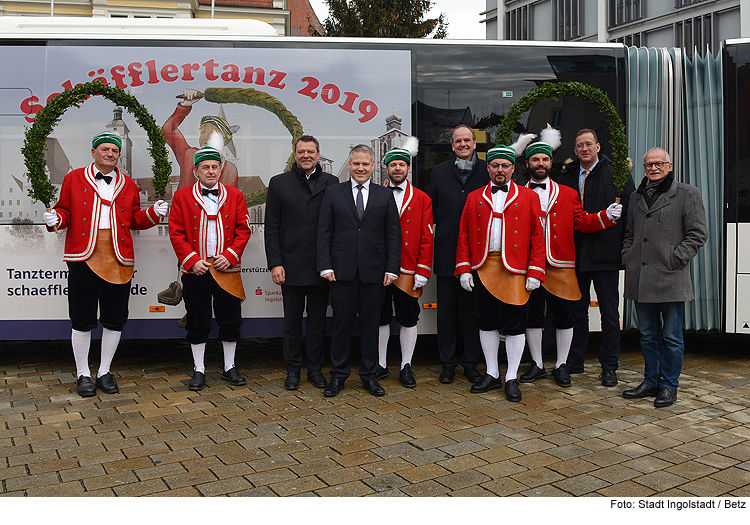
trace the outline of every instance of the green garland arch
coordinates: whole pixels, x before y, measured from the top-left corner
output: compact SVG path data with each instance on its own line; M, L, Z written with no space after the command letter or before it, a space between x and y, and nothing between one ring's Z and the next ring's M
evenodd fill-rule
M292 145L294 145L295 140L303 134L303 128L296 116L287 109L281 101L269 94L252 88L207 88L203 94L204 99L210 102L223 104L234 103L260 107L276 115L281 122L290 133L292 138ZM285 171L290 171L294 162L294 151L292 151L286 165Z
M125 108L132 114L139 125L148 133L148 150L153 160L152 171L154 175L151 183L157 195L163 197L170 178L172 168L168 158L166 143L161 130L148 110L133 96L121 89L95 81L85 83L80 84L50 100L46 107L37 113L33 125L26 130L24 144L22 150L31 186L28 193L31 198L44 204L48 209L57 191L46 175L46 162L44 156L47 138L66 110L71 107L78 107L91 96L100 95Z
M512 104L503 119L498 132L498 140L504 144L510 144L511 135L520 117L539 101L550 99L558 100L561 96L571 96L597 104L599 108L606 117L610 130L614 161L614 181L618 192L622 192L628 179L628 148L624 125L611 101L604 92L589 85L577 82L565 82L557 83L545 82L540 86L533 89Z

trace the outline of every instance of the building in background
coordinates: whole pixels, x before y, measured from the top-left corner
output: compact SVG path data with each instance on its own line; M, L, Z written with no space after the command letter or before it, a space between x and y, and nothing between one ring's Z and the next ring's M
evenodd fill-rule
M144 0L72 0L37 1L0 0L0 16L41 16L72 17L141 18L192 18L203 19L212 18L219 19L251 19L263 21L273 26L281 36L309 36L308 27L311 24L322 31L322 27L308 0L214 0L212 6L212 0L166 0L162 1Z
M486 39L597 42L619 42L630 46L684 48L690 54L696 48L701 55L708 48L714 55L718 52L723 40L750 35L750 3L746 0L486 0L486 10L480 14L486 26ZM743 24L742 15L747 19Z

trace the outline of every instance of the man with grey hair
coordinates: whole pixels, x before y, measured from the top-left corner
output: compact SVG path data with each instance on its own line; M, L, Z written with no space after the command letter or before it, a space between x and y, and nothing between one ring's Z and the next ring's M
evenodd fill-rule
M370 181L374 166L374 155L371 148L361 143L350 151L348 163L351 179L340 184L331 185L326 189L320 209L317 243L317 267L320 275L330 283L331 304L333 309L333 330L331 346L331 380L324 390L324 395L329 398L338 395L350 373L351 336L357 314L360 320L360 348L361 354L359 372L366 389L374 396L381 396L386 393L377 381L379 320L386 287L398 277L400 266L400 252L401 232L399 216L391 190Z
M649 150L644 157L645 176L637 190L631 197L622 252L622 261L625 266L625 298L634 300L641 337L641 347L645 364L644 380L638 387L623 391L623 398L636 399L656 396L654 407L665 407L674 404L677 397L678 379L682 369L684 346L683 335L684 303L694 299L689 263L707 239L706 217L701 195L697 188L676 181L670 156L664 149L656 147Z

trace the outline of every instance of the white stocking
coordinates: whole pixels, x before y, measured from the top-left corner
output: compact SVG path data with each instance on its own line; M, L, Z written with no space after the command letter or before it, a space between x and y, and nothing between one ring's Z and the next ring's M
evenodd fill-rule
M542 342L543 328L526 328L526 340L528 343L532 359L540 369L544 368L543 364L542 349Z
M496 379L499 377L498 358L498 352L500 340L500 336L498 330L486 331L480 330L479 335L480 341L486 362L487 370L487 374Z
M506 374L506 382L517 378L517 373L523 353L525 345L525 337L524 333L519 335L512 335L506 336L505 345L508 362L508 366Z
M110 367L119 343L121 336L121 332L103 328L101 344L101 359L97 377L101 377L110 371Z
M84 332L73 329L72 331L71 340L77 371L76 372L76 378L81 376L90 377L89 363L88 361L91 336L91 331Z
M224 371L228 371L235 366L236 341L222 341L223 350L224 356Z
M379 355L379 365L383 368L387 368L387 348L390 335L390 325L383 325L379 327L378 349Z
M204 360L206 343L200 343L198 344L191 344L191 348L193 356L194 362L194 370L198 372L205 373L205 367Z
M402 359L401 362L401 369L403 369L406 364L410 364L414 353L418 332L417 326L416 325L412 327L401 327L399 336L400 342Z
M556 368L566 363L568 356L573 336L573 328L560 329L556 329L557 360L555 367Z

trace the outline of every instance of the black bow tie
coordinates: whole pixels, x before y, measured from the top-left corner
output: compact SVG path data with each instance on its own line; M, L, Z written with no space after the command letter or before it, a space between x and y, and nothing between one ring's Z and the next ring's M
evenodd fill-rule
M205 196L211 195L218 196L219 194L219 190L217 189L211 189L201 188L202 195Z
M491 188L493 194L497 192L498 191L502 191L507 193L509 190L507 183L501 186L497 186L493 184Z
M402 187L393 185L391 188L394 191L403 191L403 189Z
M532 189L539 187L543 189L546 189L546 183L542 183L530 182L529 184L529 188Z
M110 184L111 181L113 177L111 176L106 176L101 173L102 172L97 172L95 179L100 180L104 180L106 184Z

